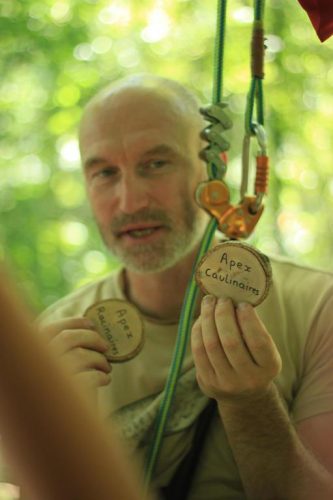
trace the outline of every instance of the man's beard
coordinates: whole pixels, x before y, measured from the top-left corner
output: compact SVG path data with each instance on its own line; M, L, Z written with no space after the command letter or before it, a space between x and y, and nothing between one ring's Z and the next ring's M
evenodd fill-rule
M161 209L143 209L131 215L123 214L114 218L107 232L100 227L100 232L106 245L111 251L128 270L140 273L152 273L164 271L177 263L193 251L195 247L199 242L203 234L206 219L202 211L195 207L191 201L183 199L181 213L175 215L174 220ZM142 243L128 247L121 245L121 239L116 236L122 228L128 225L142 223L147 223L156 222L163 227L164 234L160 235L157 241L149 243Z

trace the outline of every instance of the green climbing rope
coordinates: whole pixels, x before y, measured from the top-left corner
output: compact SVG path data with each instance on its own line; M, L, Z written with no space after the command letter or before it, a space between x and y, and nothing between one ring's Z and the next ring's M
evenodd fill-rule
M155 422L154 428L145 466L145 488L148 488L156 466L173 399L181 371L182 365L189 339L198 292L198 288L195 279L195 270L197 264L210 247L217 227L217 221L213 217L206 228L186 292L180 318L176 343L171 364L162 399ZM223 91L223 72L225 25L227 0L218 0L217 13L217 22L214 55L214 76L212 96L213 105L221 102ZM247 122L252 128L252 121L254 104L257 99L258 113L262 124L263 118L263 97L261 81L253 78L248 96L248 104L246 114ZM263 1L255 0L255 20L261 21L263 10ZM210 179L217 177L217 170L211 165L207 165L208 175Z
M223 93L223 79L224 57L224 49L226 18L227 0L218 0L217 9L217 19L215 41L214 56L213 79L212 102L214 104L221 102ZM207 173L209 179L215 179L220 177L219 170L212 162L207 165Z

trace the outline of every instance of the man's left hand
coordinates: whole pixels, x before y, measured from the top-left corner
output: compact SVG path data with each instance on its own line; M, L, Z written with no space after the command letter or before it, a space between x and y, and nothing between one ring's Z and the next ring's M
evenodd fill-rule
M234 306L230 299L217 299L209 295L204 297L201 308L201 315L195 323L192 330L192 351L197 374L197 378L200 388L208 397L213 398L220 402L226 401L233 402L260 398L269 390L273 380L279 373L281 369L281 357L271 337L252 306L245 303Z

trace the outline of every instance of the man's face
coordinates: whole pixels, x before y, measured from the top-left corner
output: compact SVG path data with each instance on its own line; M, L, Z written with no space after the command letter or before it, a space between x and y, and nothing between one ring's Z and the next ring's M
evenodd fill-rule
M157 272L170 268L191 252L201 239L207 219L206 215L194 202L194 192L197 185L204 177L204 165L198 157L200 146L197 123L195 128L184 115L184 108L163 98L131 90L113 96L103 107L95 108L85 119L81 135L81 150L89 199L102 236L107 246L129 270L136 272Z

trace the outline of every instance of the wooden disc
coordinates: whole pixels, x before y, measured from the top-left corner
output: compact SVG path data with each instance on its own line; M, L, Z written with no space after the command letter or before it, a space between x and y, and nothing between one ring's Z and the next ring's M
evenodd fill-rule
M228 241L217 245L212 249L201 259L196 272L196 280L203 292L207 294L211 294L219 298L231 298L235 304L242 302L246 302L255 306L261 303L267 296L272 279L272 273L269 259L263 254L249 245L236 241Z
M144 339L144 329L142 319L138 311L132 304L120 299L109 299L97 303L88 308L85 312L84 316L90 319L94 324L97 330L108 342L110 347L106 353L107 359L111 362L122 362L130 360L138 354L143 347Z

